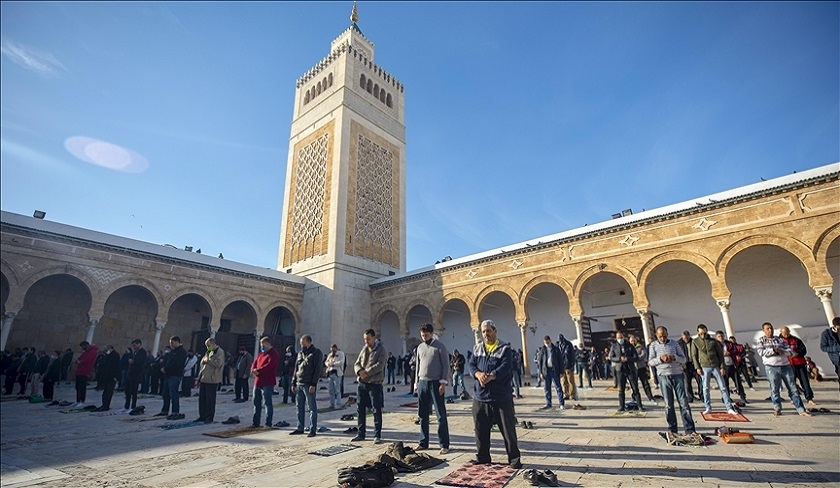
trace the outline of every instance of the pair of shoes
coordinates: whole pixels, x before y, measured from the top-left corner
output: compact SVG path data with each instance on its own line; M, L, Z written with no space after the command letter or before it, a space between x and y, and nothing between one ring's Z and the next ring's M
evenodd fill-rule
M415 452L423 451L428 449L428 446L424 446L424 445L419 444L413 448Z
M304 434L304 431L299 429L297 429L288 433L290 434L288 435L300 435Z
M167 417L169 416L168 412L163 412L163 411L158 413L154 415L152 416L154 417Z
M290 425L289 422L285 421L279 421L272 426L276 428L277 428L289 426Z
M307 437L315 437L317 434L316 430L310 430L310 431L307 435Z
M586 410L586 407L579 404L575 404L572 408L574 410Z
M166 417L167 420L180 420L185 419L185 414L175 413L172 414Z
M357 433L358 431L358 427L351 427L343 431L343 433L348 434L353 433ZM362 438L363 440L363 437Z
M340 420L345 421L350 421L355 420L355 415L351 414L344 414L340 419Z
M383 442L381 438L382 437L375 437L373 442L375 443L373 444L381 444Z
M730 409L726 412L730 415L739 415L739 412L737 411L733 408L734 409Z
M363 441L365 440L365 436L360 435L356 435L355 437L351 439L351 442L358 442Z
M528 469L522 476L534 486L551 486L555 487L558 486L556 474L549 470L544 471L540 471L532 469Z
M533 423L530 421L522 421L520 425L524 428L529 430L533 429Z
M450 451L450 449L445 447L442 447L439 452L440 455L444 455L449 453Z
M232 416L234 417L230 417L226 420L221 423L223 424L236 424L240 423L240 418L239 420L238 416Z

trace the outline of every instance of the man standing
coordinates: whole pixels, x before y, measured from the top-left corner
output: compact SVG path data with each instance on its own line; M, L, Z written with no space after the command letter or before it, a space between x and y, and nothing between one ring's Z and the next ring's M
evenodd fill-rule
M453 383L453 394L458 397L458 388L460 384L461 391L465 392L466 390L463 377L465 365L465 359L463 355L462 356L456 348L453 352L451 363Z
M741 402L740 407L747 403L745 391L738 371L737 360L737 356L743 352L743 348L737 346L730 341L725 339L724 331L716 331L716 339L722 346L724 357L724 365L726 372L724 379L726 390L730 392L729 384L729 380L732 379L735 391L739 396Z
M296 393L292 391L292 385L294 381L296 356L293 345L287 346L283 360L282 372L282 377L281 379L283 391L283 403L287 404L290 398L293 404L295 403L295 399Z
M165 357L164 366L160 369L164 376L162 393L163 399L163 406L161 412L155 416L166 416L168 420L180 420L185 418L185 415L180 413L180 401L179 388L181 385L184 369L187 359L187 354L182 344L179 336L172 336L169 341L171 350ZM171 404L172 414L168 413Z
M98 347L86 341L81 341L80 346L83 351L76 361L77 366L75 372L76 384L75 382L76 396L77 403L72 407L77 408L81 408L85 406L86 394L88 380L93 371L98 353Z
M544 381L545 403L542 409L550 409L552 406L552 395L551 390L553 382L556 389L558 399L558 403L561 410L565 408L564 397L560 382L560 375L564 369L563 360L559 348L552 343L549 335L544 336L544 345L541 352L536 355L540 359L539 368L539 378Z
M686 358L686 362L684 368L685 383L688 400L690 402L694 402L694 383L697 383L697 392L702 402L702 384L700 379L697 374L697 369L692 361L691 354L691 349L692 337L688 330L683 330L681 337L677 342L681 348Z
M239 349L239 355L236 361L234 369L235 379L235 396L234 403L243 403L248 401L249 391L249 385L248 383L251 372L253 360L253 356L248 353L246 347L242 346Z
M579 378L578 389L584 389L584 376L586 376L588 383L588 389L592 389L592 377L589 364L590 362L590 351L584 347L580 347L576 352L575 357Z
M707 326L701 323L697 327L698 337L692 340L691 347L691 358L698 375L703 378L703 396L705 408L704 413L711 413L710 381L713 375L720 390L723 402L729 414L735 415L738 413L734 408L722 377L726 376L723 347L721 343L709 336Z
M372 407L374 419L374 444L381 444L382 420L382 409L384 405L383 390L384 371L386 360L386 352L384 347L376 337L376 333L373 329L369 329L363 334L364 345L354 364L354 369L358 382L357 394L358 398L357 409L357 416L358 434L350 441L363 441L366 437L366 419L367 409ZM414 375L409 382L414 383ZM406 367L405 372L409 372L410 368Z
M295 373L297 416L298 423L296 429L288 434L293 435L299 435L304 433L305 410L308 406L310 412L310 420L308 437L314 437L317 432L317 423L318 415L315 395L319 378L322 376L324 360L322 352L314 346L310 335L303 335L300 340L301 349L297 355Z
M814 395L810 382L807 363L805 358L807 351L805 344L800 338L791 334L789 327L783 326L780 329L780 336L789 346L792 354L788 359L793 371L794 379L799 381L805 397L805 401L810 405L817 405L813 399Z
M273 347L270 338L266 337L262 337L260 341L260 351L257 357L252 364L252 373L254 376L254 384L253 399L254 411L252 427L260 427L261 415L261 407L264 402L266 409L266 427L272 427L273 413L273 405L272 398L274 386L276 382L276 374L280 359L279 354Z
M191 391L194 384L194 369L198 362L198 359L192 350L189 350L187 354L187 360L184 366L183 376L181 386L181 397L191 397L192 395Z
M511 345L498 339L496 327L492 320L484 320L480 325L483 341L475 345L468 363L468 373L475 378L472 411L476 439L477 455L474 464L491 464L490 447L491 429L494 424L498 425L504 440L509 465L515 469L522 468L521 456L518 446L512 392L510 387L513 364Z
M774 329L771 323L767 322L761 325L765 336L760 337L756 349L761 358L764 365L771 392L771 398L774 408L774 417L780 417L782 404L780 392L783 381L796 409L801 416L812 416L805 410L800 396L796 389L793 376L793 371L788 360L793 354L788 343L782 338L773 336Z
M618 397L620 405L618 410L619 414L625 412L626 407L625 398L625 390L629 379L633 399L636 403L638 409L643 411L644 409L638 385L637 370L636 364L638 357L635 347L628 342L621 331L616 331L616 340L610 347L609 357L618 386Z
M649 377L648 354L647 349L635 335L631 334L628 339L630 343L636 350L637 357L636 364L636 374L643 391L645 392L647 397L650 402L655 402L650 384Z
M37 359L33 367L31 375L30 392L29 396L31 401L39 401L44 398L41 389L43 376L46 374L50 359L44 350L38 351Z
M834 367L838 380L840 380L840 317L835 317L832 321L832 325L827 329L822 332L820 342L820 347L823 352L827 353Z
M111 402L116 385L121 375L120 358L119 354L115 351L113 346L109 344L105 349L105 354L102 360L99 373L101 378L103 390L102 397L102 405L94 411L100 412L109 411Z
M128 361L129 365L126 377L126 382L124 390L125 396L124 410L127 413L136 407L138 390L140 382L144 373L144 369L147 361L147 354L140 339L135 339L131 342L132 354Z
M422 342L417 346L416 377L416 391L418 395L418 413L422 437L414 451L427 449L429 445L429 419L433 402L436 411L438 427L437 432L441 455L449 453L450 441L445 399L445 393L450 372L449 363L449 354L445 345L433 336L433 326L427 323L420 326L419 331Z
M665 402L666 419L670 433L677 434L677 423L674 404L675 395L679 405L684 429L687 435L695 434L695 426L685 388L685 380L682 367L687 362L682 347L675 341L668 339L668 332L665 327L661 326L656 329L657 341L652 342L648 347L649 365L655 368L659 383Z
M395 375L396 367L397 360L396 359L391 352L388 352L388 356L386 366L387 364L387 384L391 385L396 383Z
M199 382L199 415L198 422L213 423L214 419L216 403L217 390L222 380L222 373L225 361L225 355L222 349L218 347L214 338L208 338L205 342L207 351L200 361Z
M578 400L577 388L574 376L575 356L574 347L571 342L566 339L563 334L559 334L557 345L560 351L563 367L560 373L562 380L565 400Z
M342 403L340 384L343 380L343 368L345 356L343 352L339 350L336 344L333 344L325 361L325 366L327 375L329 382L329 388L330 408L335 409L341 407Z

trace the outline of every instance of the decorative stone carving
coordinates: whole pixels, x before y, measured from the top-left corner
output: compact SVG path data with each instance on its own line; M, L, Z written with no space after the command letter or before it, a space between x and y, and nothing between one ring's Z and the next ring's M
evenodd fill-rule
M387 149L382 147L360 134L358 138L357 157L357 184L354 221L354 226L357 238L369 241L376 245L386 248L392 247L393 225L393 212L394 190L392 186L393 178L394 154Z
M639 240L639 238L635 237L630 234L627 234L623 239L618 242L628 247L631 247L635 242Z
M29 264L28 260L27 260L17 265L25 272L26 272L34 268L33 266Z
M85 271L102 286L106 285L117 279L127 276L127 273L117 271L110 269L105 269L88 266L79 266L79 268Z
M474 278L478 273L473 269L471 269L466 275L467 278L470 279Z
M523 265L523 263L517 259L514 259L509 265L509 267L515 270L519 268L519 267Z
M324 220L324 208L326 189L326 164L329 147L329 133L324 133L319 137L298 152L298 171L292 212L294 223L292 230L292 244L296 245L313 240L322 233Z
M709 228L719 222L702 217L696 224L692 226L692 228L704 231L704 232L709 230Z

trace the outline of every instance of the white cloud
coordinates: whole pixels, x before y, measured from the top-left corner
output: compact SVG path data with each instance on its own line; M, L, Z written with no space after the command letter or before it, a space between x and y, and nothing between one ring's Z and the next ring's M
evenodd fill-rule
M39 51L33 48L21 44L3 40L0 46L0 52L13 62L23 67L43 75L50 76L58 74L61 71L67 71L61 62L56 59L52 54Z

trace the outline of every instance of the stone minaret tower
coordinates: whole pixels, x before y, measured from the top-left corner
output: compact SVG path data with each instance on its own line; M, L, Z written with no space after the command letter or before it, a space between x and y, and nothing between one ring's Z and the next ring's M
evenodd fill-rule
M299 333L309 333L323 351L335 342L343 350L354 355L361 346L363 330L371 327L369 281L405 270L405 138L403 85L374 62L374 47L357 26L358 14L354 3L350 27L332 42L330 53L302 76L297 82L286 177L278 269L308 278Z

